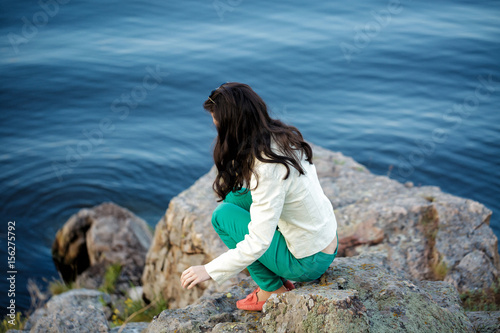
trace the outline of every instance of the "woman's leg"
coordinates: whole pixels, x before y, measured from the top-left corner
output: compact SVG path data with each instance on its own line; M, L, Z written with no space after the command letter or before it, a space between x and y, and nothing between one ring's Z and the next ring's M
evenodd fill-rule
M336 256L337 251L332 255L327 254L320 252L314 255L300 259L296 259L288 249L286 242L282 234L277 230L267 251L255 262L247 267L252 277L262 290L267 291L274 291L280 288L283 284L283 279L287 279L295 281L308 281L316 279L324 273ZM219 205L212 216L212 223L216 231L228 248L233 249L248 233L248 224L251 220L249 210L252 202L250 191L246 192L242 191L229 193L223 204Z
M236 248L236 244L244 239L244 238L248 233L248 225L250 221L250 213L245 209L235 204L227 202L224 202L216 208L212 216L212 223L215 230L228 248L232 249ZM247 267L253 279L262 290L269 291L274 291L280 288L283 284L281 278L266 267L258 260Z
M337 249L334 254L328 254L321 252L315 254L301 259L296 259L287 247L286 242L282 234L277 230L269 248L259 260L263 264L270 270L280 276L288 280L305 282L317 279L326 271L333 261L337 254L338 246L338 241L337 244Z
M251 192L246 190L245 188L240 189L242 190L230 192L226 197L223 202L227 203L231 203L236 205L240 207L249 212L250 211L250 207L252 203L252 199Z

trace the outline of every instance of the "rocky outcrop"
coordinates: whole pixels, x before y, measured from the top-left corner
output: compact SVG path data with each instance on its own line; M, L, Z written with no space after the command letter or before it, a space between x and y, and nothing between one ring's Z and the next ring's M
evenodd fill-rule
M293 292L276 296L266 303L262 324L267 332L386 332L394 330L404 332L472 332L472 326L460 305L458 294L452 285L439 281L428 281L416 283L389 273L380 266L373 264L374 260L369 256L348 258L337 258L318 283L307 283Z
M414 187L410 184L403 184L384 176L376 176L368 172L362 167L352 165L350 159L339 154L318 147L314 147L318 172L323 189L333 204L339 226L339 234L345 255L349 256L372 251L381 251L386 253L392 271L407 274L412 280L444 280L454 285L460 292L487 287L499 276L500 264L497 239L489 226L491 212L480 203L441 192L439 188L430 186ZM484 261L481 266L472 264L466 257L475 252L480 253ZM474 275L475 279L469 279L470 275Z
M146 332L150 333L177 332L231 332L235 331L248 332L389 332L474 332L473 325L461 307L458 295L454 287L447 283L439 281L428 281L415 284L411 281L390 273L381 266L374 264L378 259L370 255L336 259L327 272L318 281L298 284L295 290L279 295L272 296L266 303L262 313L236 310L235 301L242 298L257 286L248 278L226 292L200 298L200 303L181 309L164 310L149 326Z
M150 323L129 323L121 327L109 328L108 322L111 312L110 296L99 291L82 289L73 290L51 298L44 307L35 311L22 331L8 331L8 333L57 332L162 333L213 332L223 333L238 332L383 332L498 332L500 312L475 312L465 313L461 306L457 291L452 285L442 281L420 281L415 283L400 276L390 273L383 264L383 257L375 253L346 258L337 258L319 280L306 283L296 283L296 290L279 295L273 295L266 303L262 312L237 310L235 303L257 287L249 276L225 291L201 297L196 303L181 309L165 309Z
M101 292L83 289L73 290L51 298L45 306L35 311L22 331L11 330L7 333L49 332L93 332L128 333L247 332L412 332L498 332L500 312L477 312L465 313L461 306L457 291L452 285L442 281L420 281L416 283L391 273L384 267L379 254L372 253L348 258L337 258L323 276L318 280L306 283L296 283L296 290L279 295L273 295L266 303L262 313L238 310L235 303L257 287L249 276L224 292L201 297L197 303L181 309L168 309L163 311L150 323L132 323L110 329L106 320L110 312L110 296Z
M333 204L338 222L340 243L339 255L352 256L376 252L379 263L392 273L412 281L429 280L443 280L449 282L461 292L489 286L499 276L500 264L497 239L489 226L491 211L479 203L444 193L434 186L414 187L410 184L403 184L384 176L373 175L363 166L340 153L313 146L315 164L323 189ZM144 293L147 298L152 299L159 294L170 300L170 307L183 307L195 301L205 292L222 289L210 281L188 291L181 289L179 279L181 272L189 266L207 263L227 249L211 226L211 213L218 204L211 187L215 174L213 169L188 189L172 199L165 215L157 224L152 245L148 252L143 277Z
M77 281L78 286L97 289L101 284L107 267L112 264L120 264L122 268L117 283L124 290L132 284L139 285L145 262L145 257L152 240L152 234L146 222L127 210L112 203L104 203L90 209L83 209L71 217L57 233L52 248L52 254L55 265L65 282Z
M498 332L499 312L464 312L457 292L488 287L499 277L500 263L496 238L489 227L490 211L479 203L447 194L434 187L416 187L369 173L366 168L346 156L314 146L314 161L324 190L334 206L338 222L340 244L339 255L325 274L318 280L307 283L296 283L296 290L272 297L267 301L262 313L237 310L235 303L256 288L255 283L243 273L220 287L208 281L190 290L182 290L179 281L180 273L187 267L208 262L227 250L211 226L211 215L217 204L211 185L215 175L213 169L192 186L172 200L166 213L157 225L152 243L147 254L142 278L144 295L151 300L160 295L169 301L170 309L163 310L151 323L127 324L123 332L214 332L475 332ZM94 274L100 275L103 268L112 263L120 263L131 281L137 281L151 235L145 223L126 210L112 204L105 204L76 213L57 234L53 247L54 261L65 280L89 281L95 286ZM47 304L32 315L24 332L119 332L117 328L109 330L110 296L96 291L75 290L51 298Z

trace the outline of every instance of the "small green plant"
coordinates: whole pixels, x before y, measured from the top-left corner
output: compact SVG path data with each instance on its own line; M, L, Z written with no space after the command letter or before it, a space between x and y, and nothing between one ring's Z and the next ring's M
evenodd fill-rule
M488 288L482 290L474 291L468 291L460 295L465 311L500 311L500 278L495 282Z
M443 261L438 260L437 264L431 266L431 268L434 274L435 279L438 280L443 280L446 276L449 270L447 264Z
M5 316L1 323L0 328L0 333L4 333L11 329L20 330L22 330L27 320L27 318L22 316L22 312L17 312L14 318L12 318L8 315Z
M78 288L77 284L75 282L71 282L68 284L60 280L54 280L50 282L49 283L48 288L52 296L53 295L58 295L73 289Z
M129 322L148 322L152 321L154 317L160 313L168 307L166 300L158 297L147 306L142 300L134 300L127 298L122 304L118 304L114 307L112 316L110 326L115 327L121 326Z
M99 290L104 292L107 293L112 293L115 291L116 285L117 282L121 272L122 266L121 264L117 263L110 265L105 272L103 284Z

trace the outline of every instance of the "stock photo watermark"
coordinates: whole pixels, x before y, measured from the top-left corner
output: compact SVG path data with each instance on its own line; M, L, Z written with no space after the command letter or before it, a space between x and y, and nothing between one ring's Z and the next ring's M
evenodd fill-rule
M240 5L243 1L244 0L213 0L212 5L218 15L221 22L224 20L224 14L229 11L229 12L233 12L236 7Z
M494 80L491 73L487 78L482 76L478 76L475 90L467 94L461 103L457 103L448 109L443 113L442 118L450 127L444 128L439 127L434 129L431 134L429 139L421 141L416 141L416 147L406 156L399 155L398 160L398 171L399 175L405 178L409 177L414 172L416 167L420 166L428 158L435 152L437 145L445 143L447 141L449 133L459 128L464 120L468 118L471 114L479 109L480 103L488 100L493 93L497 92L500 87L499 82Z
M51 19L59 13L61 4L62 6L70 2L70 0L39 0L38 4L41 10L34 13L30 19L25 16L21 18L23 24L19 34L10 32L6 35L16 55L19 53L19 45L27 43L39 34L39 29L47 25Z
M112 119L104 116L94 128L82 130L82 134L85 138L78 141L78 143L73 145L66 145L66 150L65 163L63 164L56 162L52 162L52 168L59 181L62 182L64 175L72 172L83 160L94 152L96 148L103 144L105 135L108 135L114 131L116 127ZM113 100L110 106L110 111L118 115L119 120L123 121L128 117L131 111L137 108L140 103L146 99L150 92L157 88L170 73L161 71L160 64L154 68L149 66L145 68L147 73L143 78L142 83L135 86L127 93L122 93L120 97Z
M17 273L16 264L16 221L9 221L7 225L7 268L6 275L8 283L8 287L7 294L9 300L7 306L6 305L8 322L11 325L15 325L16 317L16 300L15 296L16 288L16 277Z
M355 55L359 54L362 50L366 48L379 33L392 22L393 16L400 14L403 10L403 6L400 0L389 0L385 9L375 11L371 11L371 15L373 19L367 22L362 26L355 26L354 29L355 33L351 42L342 42L338 45L341 50L346 61L350 63ZM411 0L407 0L404 2L411 2Z

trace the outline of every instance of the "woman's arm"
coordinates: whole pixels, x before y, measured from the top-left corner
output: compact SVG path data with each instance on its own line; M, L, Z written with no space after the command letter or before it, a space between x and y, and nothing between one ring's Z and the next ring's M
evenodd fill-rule
M203 266L203 270L197 266L193 266L182 273L181 280L181 284L191 287L198 283L212 278L220 284L235 275L262 256L269 246L273 238L284 203L287 183L283 179L286 173L286 169L283 165L279 164L262 163L257 170L259 174L257 189L255 186L257 183L253 176L250 186L252 190L252 204L250 208L251 220L248 226L249 232L242 241L238 243L235 249L229 250L207 264Z

